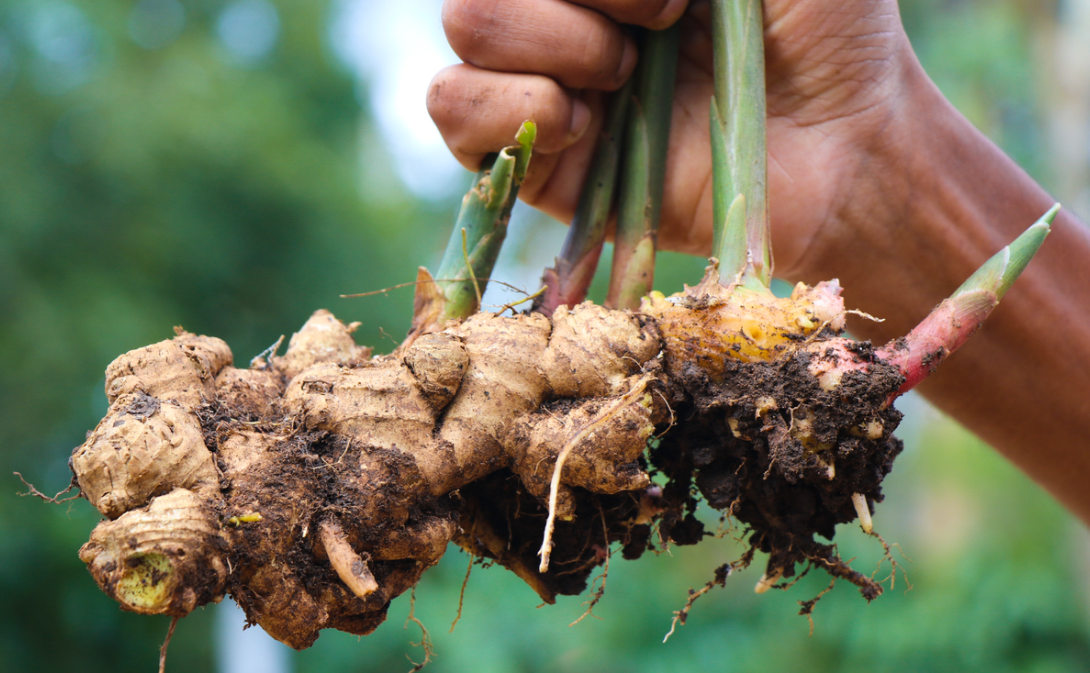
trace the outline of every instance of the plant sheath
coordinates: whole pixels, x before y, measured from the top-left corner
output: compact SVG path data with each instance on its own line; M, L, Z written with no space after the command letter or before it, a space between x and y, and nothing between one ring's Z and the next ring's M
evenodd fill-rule
M634 309L639 306L640 299L652 290L657 233L661 211L680 34L679 23L663 31L647 31L642 42L641 58L635 76L635 88L629 107L621 178L614 257L606 306L611 308Z
M767 193L766 114L762 0L711 0L714 78L714 96L711 103L711 139L713 162L714 255L720 262L721 277L725 283L737 282L752 289L768 288L771 277L772 258L770 244Z
M435 276L435 282L442 296L443 306L439 316L440 325L447 320L467 317L479 309L479 297L483 294L506 235L508 222L529 162L536 133L536 126L531 120L523 123L516 135L516 144L486 158L470 189L463 199L460 211L441 263Z
M609 97L606 106L606 116L599 134L591 164L584 182L577 207L560 254L555 261L555 266L545 271L542 281L547 290L535 309L550 316L560 305L573 306L583 301L595 274L605 238L610 213L613 205L626 121L635 78L629 78L625 85Z

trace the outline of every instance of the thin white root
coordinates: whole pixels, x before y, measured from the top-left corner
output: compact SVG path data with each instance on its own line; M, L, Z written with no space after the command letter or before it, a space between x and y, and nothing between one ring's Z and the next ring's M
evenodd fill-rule
M756 594L762 594L773 588L776 583L782 578L782 571L778 569L770 574L766 572L759 580L754 589Z
M159 668L159 673L165 673L165 667L167 655L167 650L180 617L174 616L169 626L167 635L160 649Z
M540 559L539 572L544 573L548 571L553 545L552 537L555 529L557 502L563 466L572 451L587 437L600 427L621 409L642 394L646 385L652 378L649 374L635 383L630 390L577 432L564 446L558 455L551 478L548 505L548 515L542 545L538 553Z
M333 521L325 520L319 526L319 534L331 564L338 576L353 593L360 598L366 598L378 589L378 584L371 572L368 565L369 556L357 554L349 544L341 527Z
M864 533L870 535L873 531L873 522L869 507L865 496L859 493L852 494L852 501L857 513L861 527Z

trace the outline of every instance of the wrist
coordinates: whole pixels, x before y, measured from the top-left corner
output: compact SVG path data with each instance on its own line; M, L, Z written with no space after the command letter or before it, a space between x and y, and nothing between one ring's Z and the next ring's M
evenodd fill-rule
M839 276L846 291L847 305L887 319L882 325L855 323L852 329L868 339L883 340L904 334L976 269L981 263L1016 237L1051 205L1052 199L948 102L923 70L906 42L900 72L890 89L885 123L873 135L857 138L849 189L844 190L811 253L821 277Z

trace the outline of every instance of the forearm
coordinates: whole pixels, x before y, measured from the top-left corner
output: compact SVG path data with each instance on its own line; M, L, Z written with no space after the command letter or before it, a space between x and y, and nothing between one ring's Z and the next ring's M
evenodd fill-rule
M850 326L855 333L880 343L904 334L989 257L1012 240L1051 206L1054 199L953 109L916 65L907 77L903 114L870 149L872 159L861 168L858 196L842 206L830 226L843 234L823 239L841 241L841 247L813 251L848 288L847 304L887 319L881 324L858 321ZM1090 523L1090 369L1090 233L1069 211L1061 211L1042 249L982 329L920 389L927 398L1000 451L1085 521Z

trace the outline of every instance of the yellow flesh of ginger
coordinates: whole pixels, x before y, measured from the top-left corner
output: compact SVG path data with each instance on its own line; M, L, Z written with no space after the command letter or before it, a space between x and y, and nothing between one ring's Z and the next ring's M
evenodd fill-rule
M661 332L668 362L694 361L716 379L723 373L723 359L727 357L746 362L756 362L780 359L827 327L835 333L843 329L844 319L843 301L839 296L839 285L834 281L813 287L798 283L790 297L781 297L736 286L721 286L714 268L699 285L669 297L653 291L644 301L640 311L655 318Z
M140 612L154 612L166 606L170 602L173 573L173 565L165 555L156 553L148 553L126 559L127 570L117 584L116 597L122 603Z

